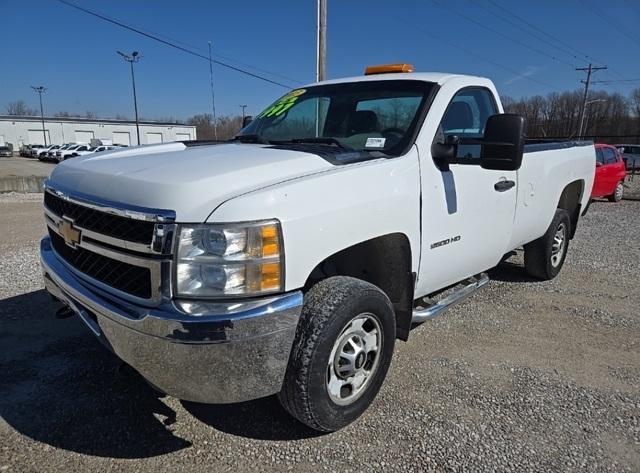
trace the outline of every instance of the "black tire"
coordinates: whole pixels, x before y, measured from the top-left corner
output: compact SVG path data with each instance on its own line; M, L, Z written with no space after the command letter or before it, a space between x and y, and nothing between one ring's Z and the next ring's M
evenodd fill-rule
M391 303L385 293L373 284L351 277L335 276L317 283L306 295L282 389L279 395L280 403L292 416L313 429L323 432L332 432L344 427L358 418L369 406L377 394L384 380L390 364L395 344L395 317ZM375 356L376 362L370 376L355 399L344 405L337 404L329 393L328 382L333 364L329 362L334 347L345 335L352 322L363 315L374 317L366 323L377 323L380 329L381 345ZM369 354L364 358L368 364ZM361 360L360 367L366 363Z
M612 202L617 202L621 201L623 197L624 187L623 183L621 180L617 185L615 191L614 189L614 193L609 196L608 195L608 200Z
M561 269L565 261L569 243L571 223L568 213L562 209L557 209L553 219L546 233L540 238L529 243L524 246L524 256L525 270L531 276L543 280L550 280L557 276ZM554 239L562 227L564 234L562 246L559 251L554 251Z

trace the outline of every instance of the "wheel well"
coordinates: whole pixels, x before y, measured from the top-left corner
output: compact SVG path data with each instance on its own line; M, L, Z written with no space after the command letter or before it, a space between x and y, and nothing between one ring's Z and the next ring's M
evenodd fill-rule
M577 180L567 185L564 189L560 197L557 208L566 210L569 215L571 224L570 238L574 237L576 231L580 213L581 204L580 204L584 186L584 180Z
M406 340L411 326L412 311L415 276L411 271L411 249L409 241L405 234L393 233L368 240L342 250L328 257L316 266L307 279L304 289L305 293L318 282L331 276L349 276L364 280L377 286L388 296L393 305L395 312L398 338Z

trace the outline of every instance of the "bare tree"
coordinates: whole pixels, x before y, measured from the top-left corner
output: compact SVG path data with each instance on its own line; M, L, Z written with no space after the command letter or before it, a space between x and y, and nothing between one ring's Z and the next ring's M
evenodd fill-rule
M6 106L6 110L8 115L19 116L33 116L37 114L37 111L29 108L23 100L16 100L18 101L11 102Z
M506 111L523 115L527 121L527 133L529 137L540 137L575 138L579 124L580 111L582 103L580 90L557 93L553 93L543 96L526 97L516 100L507 97L503 102ZM604 91L591 91L587 108L585 112L586 135L599 141L608 142L619 142L623 136L625 141L640 142L640 88L626 97L618 93L611 93Z
M218 140L224 140L229 139L236 135L242 126L242 116L219 116L216 120ZM195 115L187 120L187 124L196 127L196 132L199 139L206 140L214 140L215 136L213 123L213 118L212 114L204 113L206 114Z

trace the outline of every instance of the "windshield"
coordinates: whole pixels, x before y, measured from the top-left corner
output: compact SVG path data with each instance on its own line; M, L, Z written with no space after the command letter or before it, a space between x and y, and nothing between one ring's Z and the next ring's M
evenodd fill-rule
M282 97L268 107L239 133L237 140L252 138L256 142L280 144L284 142L308 142L317 145L329 145L361 151L378 152L396 156L404 153L413 141L413 135L434 85L428 82L412 80L380 80L320 85L302 89L296 89Z

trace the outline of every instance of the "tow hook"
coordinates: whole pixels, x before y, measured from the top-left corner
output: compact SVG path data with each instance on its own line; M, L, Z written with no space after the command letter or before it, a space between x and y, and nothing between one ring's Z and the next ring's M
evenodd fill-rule
M69 307L65 306L56 311L55 317L58 319L66 319L71 317L75 314L74 313Z

